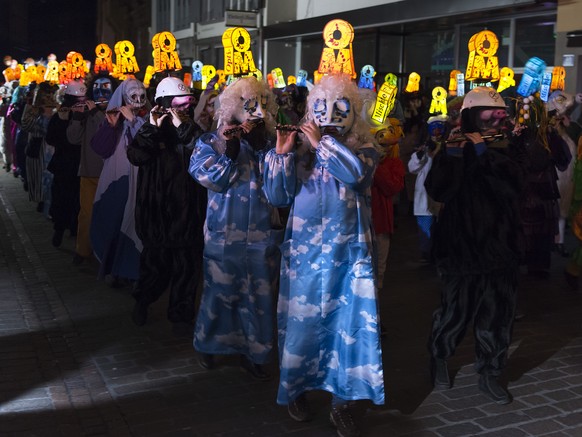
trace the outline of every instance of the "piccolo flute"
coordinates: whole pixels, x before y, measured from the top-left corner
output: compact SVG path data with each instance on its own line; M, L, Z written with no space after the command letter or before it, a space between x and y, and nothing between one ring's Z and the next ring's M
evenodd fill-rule
M466 141L470 141L467 137L461 136L462 137L458 137L451 139L446 140L445 143L456 143ZM484 135L483 134L482 139L486 140L487 139L500 139L504 137L504 134L500 133L501 134L488 135Z
M275 128L275 130L283 131L296 132L302 132L301 128L299 126L291 125L277 125Z
M236 133L240 131L241 133L244 132L243 128L240 126L235 126L235 127L227 129L226 128L223 132L224 135L231 135ZM254 128L264 124L264 120L262 119L255 119L257 120L252 120L248 121L252 124L252 128Z

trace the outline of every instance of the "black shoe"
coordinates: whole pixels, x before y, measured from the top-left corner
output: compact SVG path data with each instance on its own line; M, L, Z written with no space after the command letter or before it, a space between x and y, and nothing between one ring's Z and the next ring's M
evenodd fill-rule
M306 395L303 393L294 400L288 403L288 412L291 418L299 422L306 422L312 419L311 411L307 402Z
M271 376L264 371L262 366L258 364L252 362L249 358L244 355L241 355L240 363L240 367L247 372L254 378L258 380L265 381L270 380Z
M200 352L198 361L200 365L200 366L207 370L211 370L215 368L215 365L214 356L210 354L201 353Z
M578 291L579 285L578 276L573 275L567 271L565 269L564 272L564 276L566 281L568 285L572 291Z
M86 259L82 256L76 253L75 253L72 259L72 264L76 266L78 266L82 264L85 260Z
M359 430L356 425L354 421L348 404L343 404L343 405L332 407L330 414L330 421L336 428L338 436L343 437L357 437L361 435Z
M431 358L431 374L434 388L440 390L447 389L451 389L451 383L450 379L446 360L437 358Z
M57 248L61 246L63 237L64 231L60 230L55 230L53 234L52 241L52 245Z
M500 385L495 376L485 374L480 376L478 384L480 390L487 396L496 403L500 405L505 405L511 403L512 399L510 393Z
M136 301L133 310L132 315L132 319L134 323L138 326L144 326L147 320L148 309L148 305L138 301Z

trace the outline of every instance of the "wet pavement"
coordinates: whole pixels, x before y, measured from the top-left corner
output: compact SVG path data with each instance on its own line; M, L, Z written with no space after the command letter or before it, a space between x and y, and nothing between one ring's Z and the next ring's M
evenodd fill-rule
M275 378L268 382L257 381L239 369L237 357L220 357L218 368L209 372L200 367L189 338L175 337L165 315L167 294L151 308L147 324L139 328L132 323L130 315L133 305L130 288L111 288L97 278L98 264L95 259L75 267L72 263L74 239L66 234L60 249L51 246L52 227L23 190L21 181L0 169L0 437L21 436L336 436L328 420L330 395L317 392L309 395L315 417L310 423L298 423L289 418L285 407L276 405L277 369L276 361L268 368ZM433 268L419 261L415 223L402 206L392 244L385 287L381 294L381 314L388 333L383 343L385 383L387 403L384 407L361 401L354 412L365 436L582 436L582 295L568 291L562 273L566 260L554 253L550 278L543 280L521 275L519 311L523 316L516 324L505 381L515 398L510 405L498 406L478 391L473 364L472 331L468 334L448 366L455 377L453 389L435 392L430 383L426 343L432 314L439 301L440 283Z

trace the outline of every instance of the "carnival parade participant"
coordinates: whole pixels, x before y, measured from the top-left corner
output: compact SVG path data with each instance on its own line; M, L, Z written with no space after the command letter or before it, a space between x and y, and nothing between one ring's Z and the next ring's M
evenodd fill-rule
M71 119L67 128L67 138L72 143L81 145L80 163L78 173L80 180L80 208L78 218L77 235L75 247L75 253L72 260L73 264L78 265L93 255L93 251L90 239L90 229L93 206L99 178L103 167L103 159L91 149L91 140L105 119L105 110L113 92L116 84L109 76L97 76L88 83L88 89L89 97L81 111L73 111Z
M105 120L95 134L91 142L91 147L104 161L95 196L91 221L90 236L95 256L101 264L98 277L103 278L112 287L124 285L127 281L136 281L139 276L139 261L142 244L135 231L135 207L137 180L137 168L130 163L127 157L127 148L144 122L149 106L144 85L136 79L129 77L119 85L110 98L105 114Z
M143 245L140 260L139 275L134 294L136 301L133 313L133 321L140 326L146 323L149 306L160 298L169 286L168 319L173 323L175 334L192 336L196 294L202 275L203 228L206 203L206 190L192 179L188 172L188 166L196 140L201 133L200 127L191 120L195 98L180 79L168 76L158 83L155 96L155 105L150 112L149 120L141 126L127 150L128 161L138 168L137 189L135 208L136 231Z
M350 401L368 399L377 404L384 404L384 390L378 309L373 264L373 235L370 202L372 182L379 156L370 134L368 125L360 117L362 103L355 83L346 75L330 75L322 77L308 94L306 122L300 126L306 140L295 149L296 132L278 131L276 149L268 152L265 163L264 189L270 203L279 207L291 206L283 243L278 311L280 378L277 403L288 406L289 415L296 421L308 421L311 416L305 393L314 390L324 390L332 394L331 422L342 436L360 435L351 415Z
M524 180L524 151L515 147L506 139L482 139L486 136L501 134L507 114L505 102L495 90L485 87L476 87L465 96L461 113L461 125L466 141L448 143L435 155L425 183L427 194L434 200L445 203L434 228L433 255L443 282L440 307L434 314L429 346L431 357L431 369L435 388L444 389L452 386L446 363L462 340L469 323L474 320L476 359L475 368L479 376L479 389L497 404L506 404L512 401L510 393L497 381L506 364L515 312L520 255L519 236L521 227L519 206Z
M194 121L199 125L203 132L209 132L215 130L214 116L215 112L215 103L217 100L219 94L219 90L206 90L201 93L200 98L194 110Z
M273 148L276 106L274 98L266 83L253 77L239 79L227 87L220 96L220 106L217 112L218 130L201 136L191 157L189 174L208 190L208 202L204 232L204 287L196 322L194 337L194 347L201 355L200 365L208 369L215 367L214 355L237 354L241 356L241 367L257 379L264 380L270 377L262 366L270 361L274 338L274 316L273 311L280 256L278 248L283 233L276 209L270 206L262 190L262 173L266 153Z
M25 150L26 158L27 176L29 200L37 203L37 211L42 212L44 209L45 191L42 186L43 172L46 168L48 163L45 163L45 136L47 132L48 124L56 109L57 105L55 94L58 88L58 85L52 85L46 82L43 82L34 87L33 96L30 102L26 104L22 117L22 130L29 133L27 146Z
M399 156L399 143L403 135L401 123L397 118L387 118L385 123L372 129L376 141L380 149L380 160L374 175L374 179L371 190L372 212L372 219L374 226L377 257L376 277L378 290L382 290L383 286L392 235L394 231L394 198L404 187L405 168ZM382 325L382 334L384 330Z
M413 212L418 226L419 246L422 262L431 262L431 231L435 218L438 214L440 207L438 203L433 200L427 195L424 183L432 165L432 161L434 156L440 149L445 139L447 116L439 115L430 117L427 121L429 138L427 142L423 144L412 154L408 164L409 173L416 175L414 194Z
M80 143L72 143L68 140L66 131L73 112L84 110L87 89L82 80L73 80L66 85L63 103L52 117L47 128L46 142L54 147L54 153L47 168L53 175L51 190L51 197L50 214L53 220L54 228L52 243L54 247L60 247L65 230L70 230L71 236L75 236L77 231L77 218L79 210L79 183L78 170L80 159Z

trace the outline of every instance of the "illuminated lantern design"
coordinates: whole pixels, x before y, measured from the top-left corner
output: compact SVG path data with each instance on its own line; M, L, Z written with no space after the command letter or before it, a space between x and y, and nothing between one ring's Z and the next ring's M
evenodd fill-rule
M452 70L450 73L449 81L448 92L450 96L457 96L459 85L457 78L458 74L462 74L461 71L457 70Z
M227 29L222 36L222 41L224 49L224 68L225 74L240 76L257 70L250 50L251 40L250 35L247 30L241 27Z
M447 91L442 87L438 86L433 88L432 95L433 99L432 99L429 111L430 114L438 114L447 115L447 104L446 106Z
M299 86L306 87L307 85L308 72L306 70L302 69L300 69L297 74L297 86Z
M96 57L93 71L97 74L101 72L113 73L113 65L112 58L113 52L109 46L104 43L102 43L96 46L95 51Z
M500 72L500 78L497 90L498 93L512 86L515 86L514 72L511 68L507 67L503 67Z
M297 82L297 80L295 76L291 75L289 75L287 79L287 84L289 85L298 83Z
M344 73L355 79L357 75L354 65L352 46L352 42L354 37L354 30L349 22L339 19L335 19L327 23L323 31L323 38L326 46L323 50L320 61L318 72L322 74L331 74Z
M201 85L202 83L202 88L204 91L207 87L209 82L215 77L216 73L216 68L212 65L204 65L202 68L202 78Z
M168 31L164 31L156 34L152 39L154 66L156 72L181 70L182 68L176 48L176 40L173 34Z
M196 82L197 81L202 81L202 72L203 64L201 61L197 60L192 63L192 80Z
M262 81L263 80L263 76L261 71L257 69L257 70L254 71L247 74L246 76L249 77L255 77L258 81Z
M274 88L274 79L272 73L268 73L267 76L267 82L269 86L271 89Z
M317 84L324 75L325 74L321 73L317 70L315 70L313 74L314 74L314 83Z
M22 86L27 86L32 82L36 80L37 71L35 66L30 65L21 73L19 81L19 85Z
M279 67L275 68L271 71L271 75L273 80L274 88L283 88L286 86L282 70Z
M47 67L44 78L45 78L45 81L52 83L50 84L55 84L59 83L59 64L56 60L52 60L47 63Z
M405 92L409 93L418 92L419 90L420 79L420 75L416 72L412 72L409 76L407 86L406 84Z
M217 84L216 82L215 89L219 89L221 87L226 84L226 74L224 70L222 69L218 69L217 71L216 69L216 74L218 77Z
M134 55L135 51L133 44L127 40L123 40L117 42L114 47L114 49L116 56L116 63L117 69L116 73L118 74L120 78L128 74L132 75L140 71L138 64Z
M192 74L188 72L185 72L184 75L183 81L187 88L192 88Z
M151 80L155 72L155 68L153 66L149 65L146 68L144 77L143 82L144 86L147 88L149 87Z
M392 73L387 73L384 78L384 82L387 82L396 87L397 85L398 80L396 75Z
M466 73L466 80L483 82L490 81L495 81L499 80L499 72L498 59L495 55L499 46L499 42L495 34L488 30L484 30L473 35L469 41L468 45L469 51L469 56Z
M373 79L376 74L375 69L370 65L365 65L360 72L360 78L358 84L358 88L363 88L370 89L374 91L376 90L376 85Z
M457 83L457 96L464 96L465 94L465 76L463 72L458 72L457 75L456 79Z
M526 62L524 72L517 90L518 94L524 97L530 96L539 90L543 74L546 68L546 63L538 57L532 57Z
M43 65L37 65L36 68L36 77L35 81L38 83L40 83L44 81L46 79L44 79L46 72L47 68Z
M9 67L2 71L5 79L5 82L10 82L17 79L16 77L15 70L14 68Z
M384 124L386 117L390 114L394 107L397 91L396 83L391 81L386 80L381 86L378 92L376 100L370 118L378 124Z
M550 72L544 72L540 88L540 98L543 102L547 102L550 94L550 90L552 79L552 73Z
M70 64L65 60L64 60L60 62L58 67L59 71L59 83L62 84L67 84L71 79L70 68Z
M553 67L552 76L552 80L550 88L552 92L558 90L563 91L565 88L565 79L566 73L564 67L560 66Z
M86 64L81 53L74 51L70 51L66 57L66 61L69 65L69 72L70 80L81 78L85 78L85 70Z

